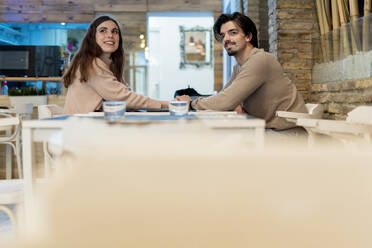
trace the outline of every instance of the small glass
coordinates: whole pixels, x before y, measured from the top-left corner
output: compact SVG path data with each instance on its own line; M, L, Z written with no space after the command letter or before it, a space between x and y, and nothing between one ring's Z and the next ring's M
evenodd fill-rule
M114 122L120 119L124 118L124 116L126 109L126 105L125 101L106 101L103 103L104 119L111 122Z
M169 111L171 116L184 116L188 114L189 108L189 101L170 101L169 104Z

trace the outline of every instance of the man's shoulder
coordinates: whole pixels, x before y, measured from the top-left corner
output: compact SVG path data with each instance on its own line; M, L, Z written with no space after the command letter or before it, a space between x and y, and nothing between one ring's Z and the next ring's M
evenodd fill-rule
M255 64L263 64L267 65L267 63L274 63L277 61L276 57L272 54L268 52L264 51L264 49L260 49L256 48L253 51L253 53L250 60Z
M248 59L241 67L241 69L247 68L252 66L255 65L262 64L266 64L267 58L269 58L270 54L266 52L262 49L254 48L251 52Z
M261 48L262 49L257 48L256 47L253 51L252 57L258 58L256 57L268 58L275 59L275 56L271 53L268 52Z

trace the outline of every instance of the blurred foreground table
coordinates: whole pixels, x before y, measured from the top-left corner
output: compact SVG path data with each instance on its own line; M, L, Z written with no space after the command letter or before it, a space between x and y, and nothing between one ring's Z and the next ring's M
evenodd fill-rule
M48 142L53 135L58 137L63 140L62 149L66 149L74 154L78 154L82 150L89 149L90 145L100 145L109 147L119 145L134 145L139 142L147 143L141 145L149 146L148 141L143 140L152 136L152 142L160 142L156 146L160 147L161 142L167 142L167 145L175 143L190 142L195 145L199 145L205 142L206 149L215 144L221 148L226 148L233 144L241 144L244 150L246 143L253 144L254 149L263 150L264 140L265 120L234 115L230 113L220 114L213 113L198 115L188 115L187 118L175 118L163 113L156 115L153 113L126 113L126 118L120 122L112 123L108 123L103 120L102 114L93 114L73 116L64 116L43 120L38 120L24 121L22 126L24 179L25 191L25 204L26 230L32 230L32 222L27 218L31 215L34 208L33 169L33 142ZM192 157L195 152L190 145L190 151L183 150L182 152L188 152ZM62 129L63 135L59 135ZM59 143L54 140L54 144ZM212 155L214 151L210 151Z

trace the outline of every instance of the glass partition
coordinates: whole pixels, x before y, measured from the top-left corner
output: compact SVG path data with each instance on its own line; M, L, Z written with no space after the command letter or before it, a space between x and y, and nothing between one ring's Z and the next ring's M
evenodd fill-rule
M312 79L314 83L330 82L356 79L369 78L372 76L372 23L372 15L369 16L357 19L357 21L351 22L316 39L313 39L313 66Z

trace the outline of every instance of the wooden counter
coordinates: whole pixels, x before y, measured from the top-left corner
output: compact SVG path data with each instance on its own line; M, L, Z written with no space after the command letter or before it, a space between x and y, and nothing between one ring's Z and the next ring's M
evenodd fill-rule
M59 82L61 81L61 77L0 77L0 81L44 81L42 82L47 81Z
M28 81L33 82L38 81L42 81L42 87L45 91L46 87L46 82L61 82L62 77L0 77L0 81ZM66 90L62 85L62 94L64 95L66 94Z

